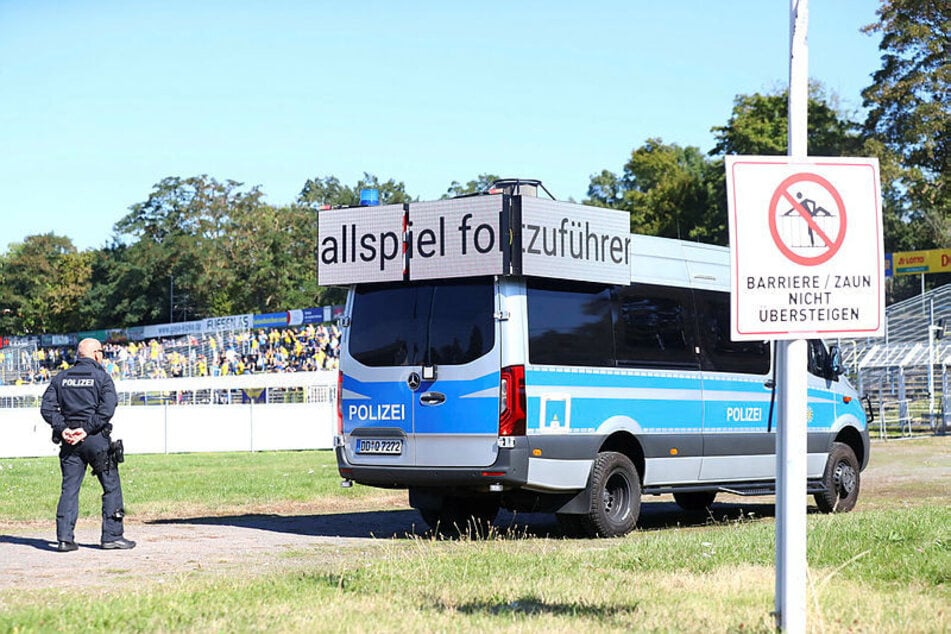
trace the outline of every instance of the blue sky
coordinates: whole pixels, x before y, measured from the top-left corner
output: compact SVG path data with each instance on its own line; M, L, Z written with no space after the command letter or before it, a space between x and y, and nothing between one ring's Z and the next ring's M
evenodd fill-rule
M474 2L165 0L101 1L0 0L0 254L29 235L52 232L71 238L79 249L103 247L130 205L146 200L154 184L168 176L206 175L260 186L270 204L290 204L308 178L333 175L351 186L366 172L404 182L409 193L424 200L438 198L454 180L465 182L485 173L541 179L556 198L584 198L590 176L606 168L619 173L631 151L652 137L709 151L714 144L709 128L727 123L735 95L782 89L787 81L789 4L786 0L525 2ZM879 38L858 31L876 18L874 0L812 0L809 4L809 75L835 93L845 111L861 112L861 92L880 65Z

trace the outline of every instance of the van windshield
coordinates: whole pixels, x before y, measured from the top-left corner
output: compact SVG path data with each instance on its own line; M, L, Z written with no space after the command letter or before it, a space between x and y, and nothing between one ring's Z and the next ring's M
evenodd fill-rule
M494 285L491 277L455 280L361 285L354 290L349 339L349 353L355 360L367 366L456 365L471 362L488 353L495 346L494 309Z

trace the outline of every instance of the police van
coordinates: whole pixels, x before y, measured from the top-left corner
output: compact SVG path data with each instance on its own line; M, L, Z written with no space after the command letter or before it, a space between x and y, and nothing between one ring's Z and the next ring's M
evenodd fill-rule
M555 513L566 535L620 537L635 528L642 496L670 494L683 510L706 510L718 494L763 495L775 493L776 391L771 343L731 341L729 249L630 233L628 213L545 199L539 181L510 180L498 183L489 193L447 200L322 211L317 250L319 284L349 286L341 342L335 450L342 482L408 490L410 503L432 529L450 533L488 527L500 509ZM844 512L854 507L869 454L868 418L858 394L843 375L837 348L809 341L808 378L808 488L821 512Z

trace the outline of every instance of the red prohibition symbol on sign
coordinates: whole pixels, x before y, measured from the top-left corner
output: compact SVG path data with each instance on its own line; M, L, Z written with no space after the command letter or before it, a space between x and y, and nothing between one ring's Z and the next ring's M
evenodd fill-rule
M794 263L806 266L820 265L832 258L844 242L847 221L845 207L839 193L829 181L818 175L810 173L799 173L788 177L779 184L772 197L769 207L769 225L772 239L781 252Z

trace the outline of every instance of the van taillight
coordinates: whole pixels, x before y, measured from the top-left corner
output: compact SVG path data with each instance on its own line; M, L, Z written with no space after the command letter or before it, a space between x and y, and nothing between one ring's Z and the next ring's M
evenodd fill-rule
M500 403L499 436L524 436L526 432L526 403L524 365L502 367L500 385Z
M343 390L343 375L342 371L338 371L338 375L336 399L336 405L337 423L336 427L338 436L343 434L342 394Z

